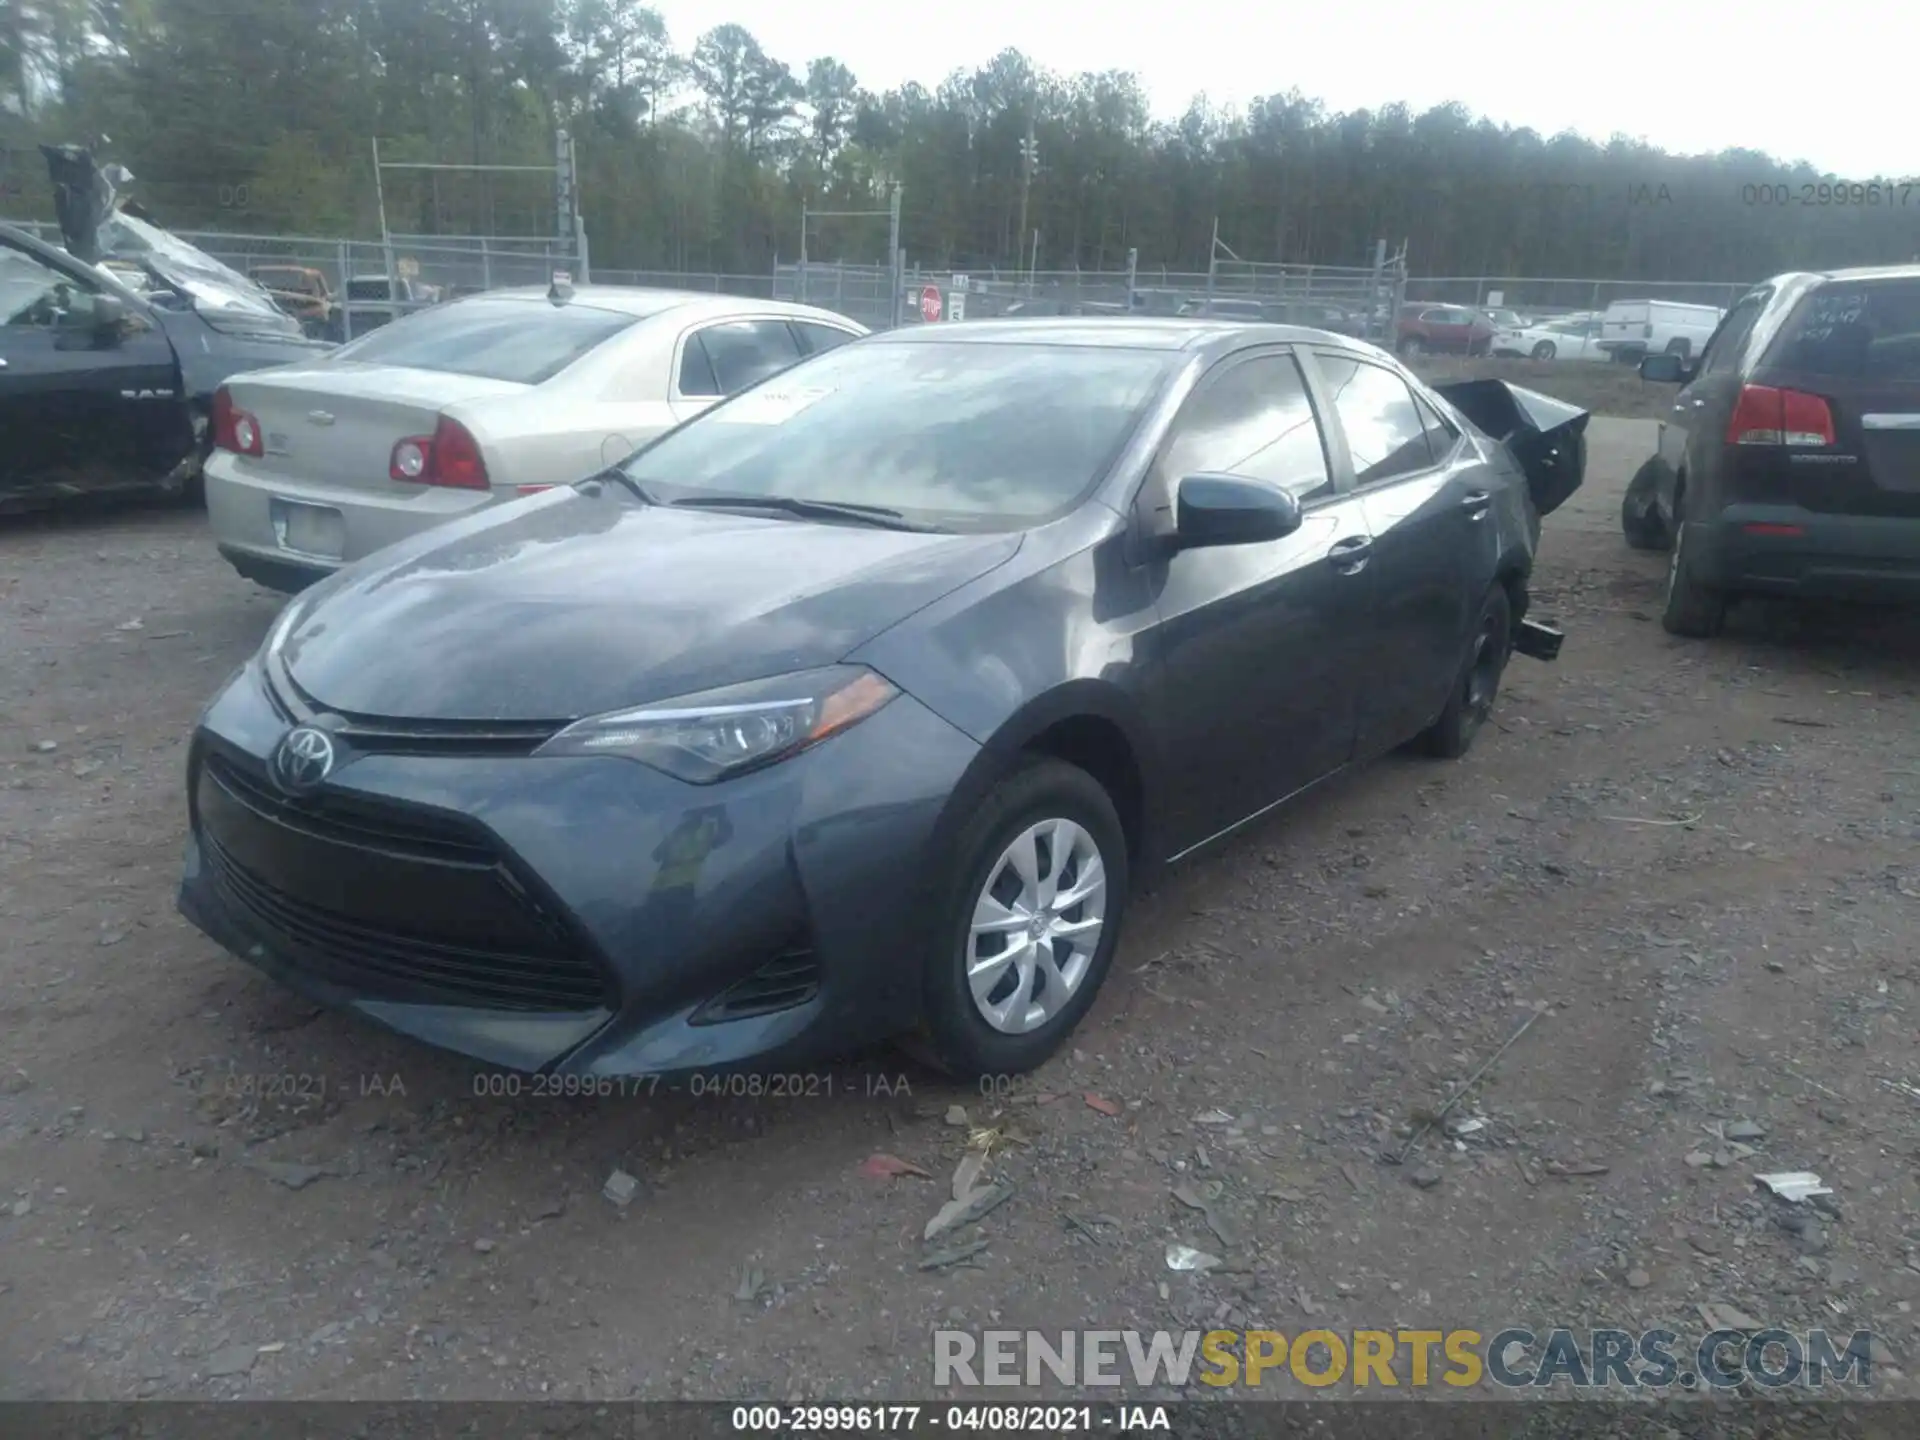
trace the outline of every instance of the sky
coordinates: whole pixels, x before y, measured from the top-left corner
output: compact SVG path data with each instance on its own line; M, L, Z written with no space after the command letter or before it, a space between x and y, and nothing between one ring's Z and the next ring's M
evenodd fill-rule
M1805 13L1776 5L1707 0L1611 0L1587 7L1541 0L1461 0L1445 5L1401 0L1337 0L1281 7L1252 0L1182 0L1176 5L1130 0L1096 6L1080 0L889 0L654 0L683 52L706 29L729 20L746 26L770 54L803 72L808 59L827 53L846 63L869 89L883 90L911 80L932 88L957 68L971 70L1009 46L1056 72L1131 70L1141 77L1161 119L1178 115L1198 91L1222 105L1296 88L1339 112L1401 101L1418 110L1456 100L1496 122L1605 140L1618 131L1683 154L1746 146L1850 177L1920 178L1920 145L1913 116L1920 6L1871 0L1829 0L1819 7L1809 48L1794 40Z

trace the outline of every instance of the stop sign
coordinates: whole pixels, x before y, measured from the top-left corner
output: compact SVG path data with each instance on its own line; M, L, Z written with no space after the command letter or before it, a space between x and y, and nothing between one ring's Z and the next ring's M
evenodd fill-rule
M940 293L936 286L928 285L923 288L920 298L920 309L923 321L933 323L940 320L942 311L942 302Z

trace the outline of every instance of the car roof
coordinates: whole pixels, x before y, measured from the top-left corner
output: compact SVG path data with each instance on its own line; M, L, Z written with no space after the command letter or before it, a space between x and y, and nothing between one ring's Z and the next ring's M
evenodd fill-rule
M968 321L959 325L930 324L909 326L877 334L861 344L969 343L1162 351L1233 350L1249 344L1321 343L1353 348L1352 338L1308 327L1283 324L1254 324L1199 317L1085 319L1081 317L1042 317L1033 319Z
M1844 268L1805 272L1787 272L1773 277L1764 283L1777 286L1793 282L1844 282L1905 279L1920 279L1920 264L1896 265Z
M849 317L825 309L796 302L662 288L586 284L574 286L567 304L626 313L644 320L673 310L693 319L740 314L773 314L799 319L815 319L842 324L850 323ZM526 286L488 290L450 303L464 304L484 300L551 304L547 287Z

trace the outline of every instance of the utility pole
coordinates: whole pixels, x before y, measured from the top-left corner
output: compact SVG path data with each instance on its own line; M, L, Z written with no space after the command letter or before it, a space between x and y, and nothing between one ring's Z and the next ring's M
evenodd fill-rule
M1021 145L1022 171L1022 183L1020 203L1020 218L1017 233L1022 252L1026 247L1025 243L1028 233L1027 223L1031 182L1038 165L1037 145L1032 121L1029 117L1026 133ZM1029 287L1031 283L1031 274L1029 274Z

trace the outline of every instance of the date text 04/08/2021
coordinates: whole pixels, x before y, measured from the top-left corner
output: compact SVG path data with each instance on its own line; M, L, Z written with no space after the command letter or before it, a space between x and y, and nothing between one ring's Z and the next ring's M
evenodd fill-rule
M959 1404L951 1405L788 1405L746 1405L733 1407L731 1421L734 1432L791 1435L856 1434L876 1437L920 1435L944 1432L987 1434L1031 1434L1050 1435L1171 1432L1171 1424L1165 1406L1116 1404L1078 1405Z
M670 1094L688 1094L696 1098L789 1100L826 1099L883 1099L912 1096L912 1088L907 1075L870 1072L841 1075L825 1072L762 1073L749 1071L693 1072L664 1077L650 1074L607 1076L476 1070L471 1083L474 1097L518 1099L639 1098Z

